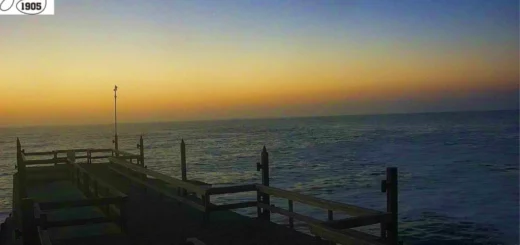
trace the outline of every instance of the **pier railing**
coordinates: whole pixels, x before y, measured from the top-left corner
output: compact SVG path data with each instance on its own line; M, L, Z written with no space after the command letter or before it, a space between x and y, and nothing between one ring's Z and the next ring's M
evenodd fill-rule
M294 228L294 220L298 220L307 224L310 230L317 238L344 244L398 244L397 225L397 168L387 168L386 179L382 181L381 191L387 193L387 211L380 211L318 198L292 191L285 190L269 186L269 160L267 151L264 146L261 156L261 161L257 165L257 170L262 171L262 184L254 184L220 187L213 187L207 183L192 180L188 180L186 170L185 142L181 140L181 179L176 178L152 171L132 163L120 157L109 157L110 169L144 186L157 192L203 212L203 224L208 224L211 212L224 211L243 208L257 207L258 219L270 221L270 213L276 213L289 217L289 228ZM218 205L211 203L211 195L240 193L242 192L257 192L257 200ZM327 220L323 221L294 211L294 203L300 203L327 210ZM380 224L380 235L378 236L351 229L354 228L372 225ZM287 209L270 204L270 197L286 198L288 203ZM160 187L147 181L147 176L157 179L164 183L164 186ZM334 211L348 215L348 218L334 220ZM189 193L194 194L200 198L193 198Z
M87 159L87 163L91 163L93 159L107 158L111 156L93 156L92 153L102 153L111 152L117 154L111 149L86 149L62 150L47 152L37 152L27 153L21 149L21 144L17 139L17 172L13 177L13 211L16 224L22 229L17 231L18 237L23 237L23 244L52 244L47 231L48 228L75 226L88 224L109 223L116 223L124 233L126 229L126 209L127 195L92 174L76 162L76 159ZM43 180L70 180L88 198L63 201L38 201L28 196L27 189L31 182ZM53 212L57 210L80 207L99 207L103 216L76 219L58 220L49 219ZM50 155L54 156L49 159L28 160L26 156L46 156ZM87 154L76 156L75 152ZM135 157L128 157L124 159L138 159ZM59 157L60 154L66 154L66 157Z
M109 186L94 175L90 173L74 160L85 158L87 164L91 164L93 159L102 159L109 162L108 169L148 189L152 190L164 196L203 212L202 224L207 225L210 221L210 214L214 212L253 207L257 207L258 219L270 222L270 213L278 213L289 218L289 227L294 229L294 219L307 224L311 233L318 238L342 244L398 244L397 193L397 168L387 168L386 177L381 184L381 191L386 193L386 211L380 211L318 198L292 191L280 189L269 185L269 159L267 151L264 146L260 157L261 161L257 165L257 170L262 172L262 183L220 187L214 187L210 184L187 179L185 142L181 140L181 179L176 178L150 170L145 166L144 160L143 140L141 136L138 146L140 153L136 154L113 149L86 149L64 150L46 152L26 153L20 149L18 167L19 173L25 173L25 165L50 164L56 165L63 163L73 169L71 176L81 190L92 198L89 205L107 205L109 200L115 203L124 203L125 195L119 192L114 188L110 188L111 193L119 195L120 199L107 199L108 189L103 193L99 186ZM243 192L256 192L257 200L218 205L211 202L211 195L233 194ZM326 210L327 220L320 220L294 211L295 202ZM351 228L379 224L381 232L379 236L358 231ZM287 199L287 208L273 206L270 201L271 197ZM26 156L44 156L52 154L52 159L40 160L27 160ZM334 212L346 214L348 218L334 220ZM92 153L111 153L97 157ZM68 153L69 157L62 157L58 154ZM118 212L124 218L124 208ZM106 213L118 211L106 209ZM45 210L45 204L39 208Z

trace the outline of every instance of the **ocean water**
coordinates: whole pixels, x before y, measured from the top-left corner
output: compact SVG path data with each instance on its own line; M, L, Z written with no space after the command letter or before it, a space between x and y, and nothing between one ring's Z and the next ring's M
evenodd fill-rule
M201 180L218 185L260 183L260 173L255 170L262 147L266 146L269 153L272 186L293 190L327 199L383 210L385 206L385 194L380 192L380 181L385 178L385 168L391 166L399 167L399 211L401 239L408 244L519 244L519 111L494 111L490 112L470 112L328 117L200 122L186 122L118 125L121 149L136 152L139 135L144 134L146 165L150 168L176 177L180 177L180 139L185 139L187 146L188 178ZM26 151L95 147L112 147L112 125L89 126L0 128L0 211L10 212L12 180L15 162L15 139L19 137ZM315 209L295 203L295 210L320 219L327 219L326 210ZM250 194L218 196L213 201L219 203L256 198ZM273 219L280 223L288 223L286 218L274 215ZM286 201L274 199L275 205L286 207ZM240 211L249 215L255 215L255 209Z

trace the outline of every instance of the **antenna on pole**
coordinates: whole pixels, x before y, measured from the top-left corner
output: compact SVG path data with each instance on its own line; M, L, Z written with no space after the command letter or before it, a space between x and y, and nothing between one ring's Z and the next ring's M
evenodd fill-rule
M113 141L113 142L115 145L115 149L118 150L118 142L117 125L117 85L115 85L114 90L114 123L115 133L115 137Z

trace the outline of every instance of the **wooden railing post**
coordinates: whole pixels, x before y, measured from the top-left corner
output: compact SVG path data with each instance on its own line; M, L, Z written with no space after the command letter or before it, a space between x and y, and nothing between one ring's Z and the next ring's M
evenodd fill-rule
M257 164L257 171L261 170L262 178L262 185L267 186L269 186L269 158L268 153L265 146L264 146L262 150L261 157L261 162ZM270 195L265 193L261 195L261 200L260 200L263 204L270 205ZM270 222L270 211L264 208L261 217L266 220Z
M257 205L257 216L259 219L262 218L262 207L261 209L259 205ZM257 190L257 203L262 203L262 196L261 192Z
M56 166L58 164L57 153L56 151L52 151L53 153L54 166Z
M186 154L185 143L183 139L181 139L180 149L181 153L181 173L182 181L187 181L187 177L186 160ZM181 193L184 196L186 196L187 192L183 189Z
M140 164L143 168L145 166L144 163L144 142L142 134L140 137L140 142L138 146L139 146L140 154Z
M92 163L91 152L90 148L88 151L87 149L87 163L90 164Z
M140 137L139 144L136 146L139 148L140 154L139 159L138 161L141 167L145 168L144 157L144 142L142 134ZM146 174L137 174L141 179L141 180L145 181L146 179ZM146 193L146 186L144 186L144 190Z
M293 212L293 200L290 200L289 198L288 203L288 208L289 212ZM294 219L291 217L289 217L289 227L292 229L294 229Z
M203 213L203 227L207 227L209 224L209 218L210 212L209 208L210 202L210 195L206 194L205 194L203 195L202 196L202 200L204 207L205 211Z
M386 182L387 206L387 210L391 215L391 220L386 226L386 234L389 242L393 245L398 245L398 179L397 174L398 172L396 167L389 167L386 171Z
M19 138L17 138L17 167L19 175L19 182L20 198L26 198L27 196L26 181L26 167L24 161L23 161L21 145Z
M39 239L37 233L37 224L35 219L34 206L34 201L29 198L25 198L21 200L22 220L22 227L23 245L39 245Z
M328 210L328 220L331 221L333 220L333 211L332 210Z

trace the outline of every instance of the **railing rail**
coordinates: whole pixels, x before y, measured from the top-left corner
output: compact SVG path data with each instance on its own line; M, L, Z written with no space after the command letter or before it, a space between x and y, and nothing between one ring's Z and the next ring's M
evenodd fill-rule
M203 195L205 194L208 188L198 185L187 182L182 181L164 174L153 171L146 168L142 168L138 166L117 157L109 157L110 164L111 163L122 167L139 173L148 175L165 182L176 187L179 187L198 194Z
M364 208L358 206L341 203L318 198L311 196L298 193L293 191L289 191L273 187L266 186L257 184L256 186L259 192L262 193L268 194L272 196L283 198L309 205L334 211L338 211L343 212L349 215L357 215L378 214L383 213L380 211Z

